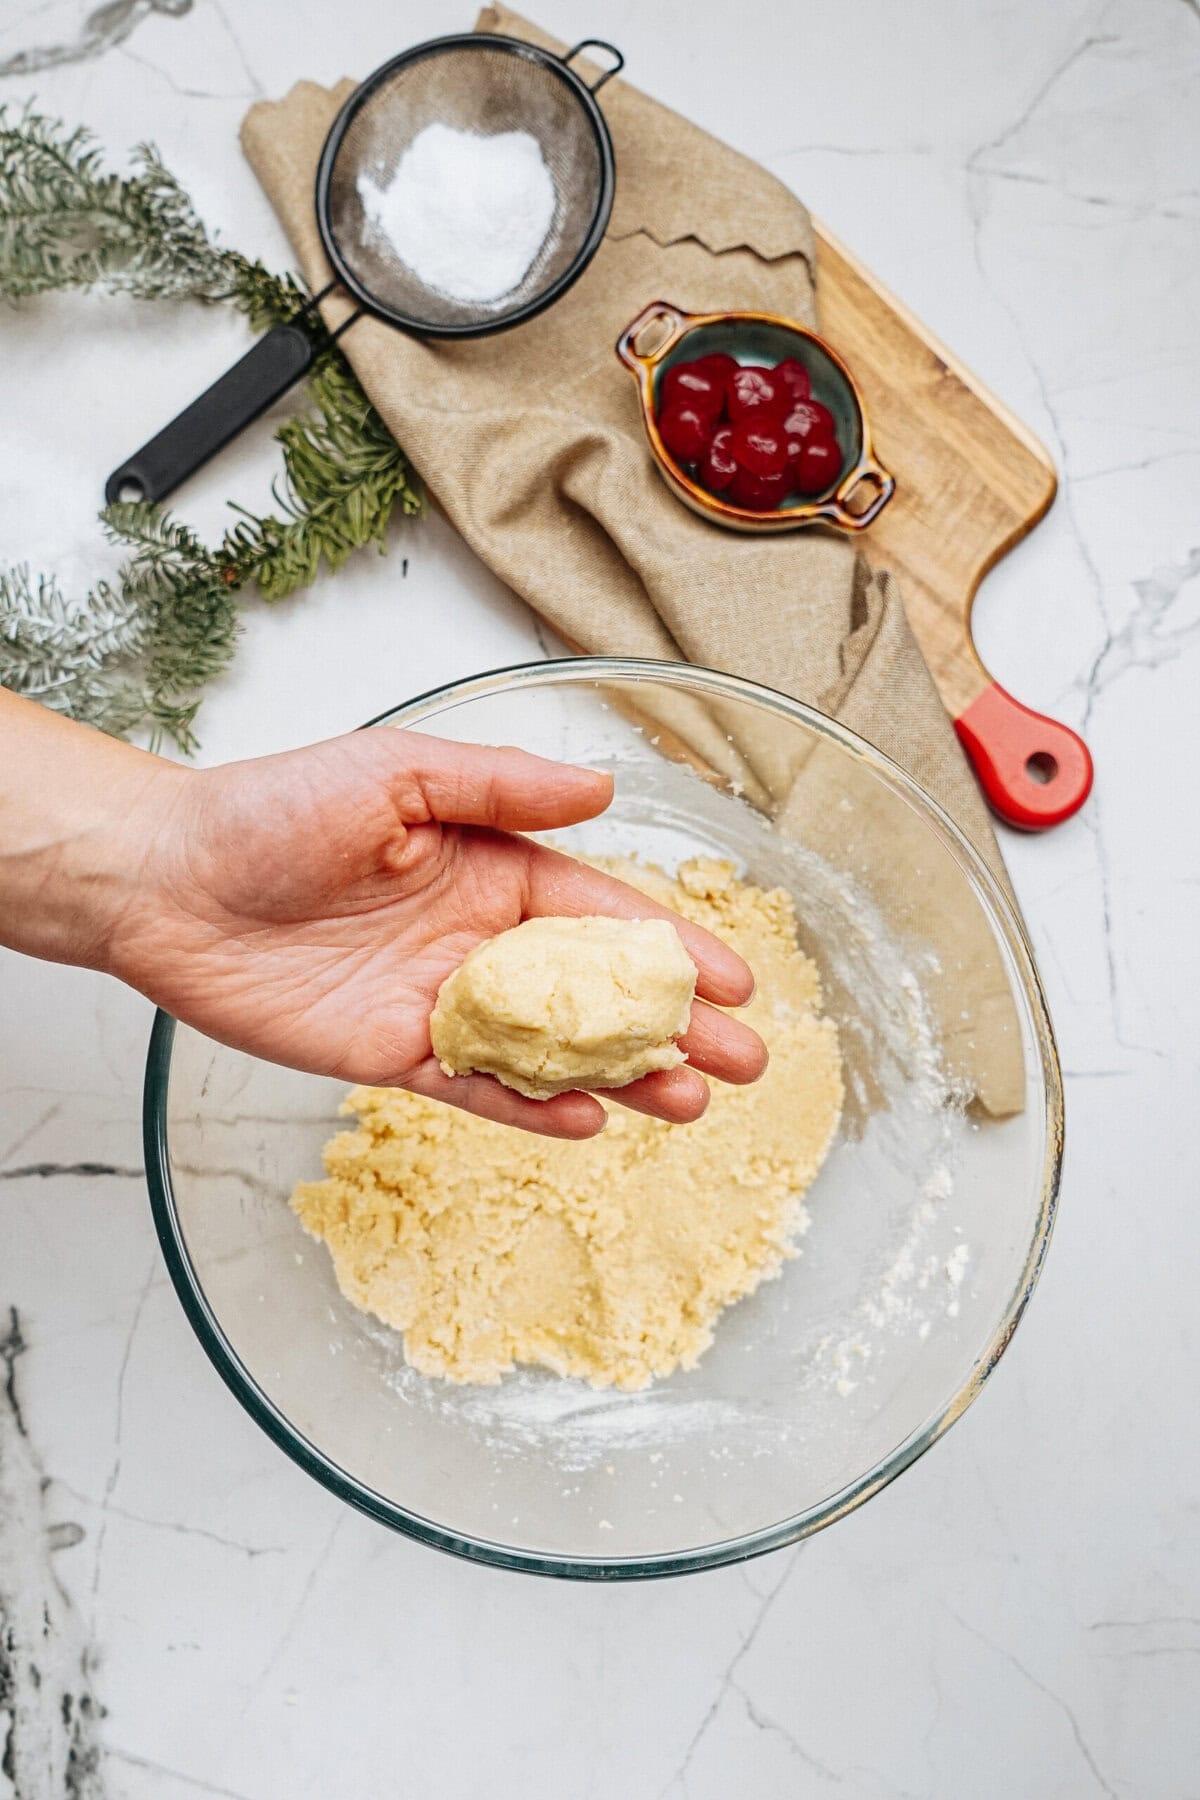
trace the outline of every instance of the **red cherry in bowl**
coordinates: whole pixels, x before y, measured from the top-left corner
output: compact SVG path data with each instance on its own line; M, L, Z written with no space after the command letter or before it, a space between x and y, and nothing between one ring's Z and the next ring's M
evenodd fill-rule
M732 424L753 414L757 414L781 418L787 409L790 398L786 385L777 381L773 370L758 365L745 365L739 367L729 378L726 403L729 418Z
M836 442L823 437L811 437L802 443L798 456L790 462L791 484L796 493L807 496L822 494L834 485L841 471L842 455Z
M836 429L832 414L823 404L810 398L795 400L783 416L783 427L786 437L796 439L825 438L836 443Z
M683 464L695 464L705 456L713 435L713 418L707 410L690 402L680 402L667 407L660 418L659 427L664 444L673 457Z
M808 399L811 394L811 382L808 370L800 360L794 357L782 360L775 368L774 373L777 379L785 385L794 400Z
M704 369L722 384L722 387L726 386L730 377L735 373L739 366L735 358L730 354L721 352L710 352L696 359L696 366Z
M737 506L761 512L773 510L787 497L788 481L785 474L757 475L744 468L739 468L730 486L728 497Z
M722 370L703 367L700 360L678 363L666 371L662 384L661 408L663 412L675 405L691 405L705 412L714 422L723 410L725 398L725 376Z
M712 493L722 493L729 487L738 472L739 464L732 450L733 427L727 425L719 427L714 433L701 468L701 480Z
M759 476L774 476L783 474L787 466L787 441L780 421L756 411L739 420L731 429L731 447L734 458L741 468Z

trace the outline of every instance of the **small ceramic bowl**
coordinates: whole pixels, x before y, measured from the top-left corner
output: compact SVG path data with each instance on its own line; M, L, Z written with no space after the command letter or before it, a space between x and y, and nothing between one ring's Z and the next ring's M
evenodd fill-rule
M850 532L862 531L878 516L895 491L895 479L875 458L861 396L845 364L821 338L801 324L778 315L748 311L690 314L662 300L649 303L617 340L616 353L638 380L645 430L659 470L674 493L696 513L719 524L748 533L772 534L815 523L827 523ZM657 424L658 401L663 377L672 366L714 352L728 353L744 364L774 365L786 358L798 358L809 372L813 398L825 405L833 416L844 461L838 479L823 496L794 496L773 511L759 512L733 505L690 478L666 449Z

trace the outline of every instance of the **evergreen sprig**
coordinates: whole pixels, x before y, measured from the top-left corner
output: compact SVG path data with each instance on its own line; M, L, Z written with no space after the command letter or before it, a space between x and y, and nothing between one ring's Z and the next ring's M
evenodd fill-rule
M238 631L237 593L250 587L272 602L311 584L324 564L336 570L354 550L372 543L383 553L391 517L419 514L424 502L410 465L319 319L302 284L211 240L186 193L150 145L136 149L132 176L107 172L89 134L29 109L14 119L0 106L0 298L17 300L61 288L89 288L146 299L177 298L233 303L257 331L302 315L318 350L306 387L308 409L280 426L284 474L273 490L282 515L259 516L234 505L238 517L215 550L161 509L142 503L109 507L101 516L108 536L131 552L114 583L100 582L80 601L65 599L53 577L31 578L25 567L0 568L0 682L119 736L146 729L155 743L168 736L185 752L195 748L193 724L203 687L233 656Z
M0 684L121 736L141 725L146 712L145 694L137 684L123 677L113 678L113 670L131 667L139 659L145 634L143 612L134 598L101 582L82 603L64 598L53 576L41 576L32 581L27 567L0 568Z
M197 747L192 728L204 685L230 663L238 635L237 580L222 556L207 549L187 527L145 503L110 508L109 532L133 549L114 584L100 581L80 602L64 598L53 576L31 580L27 567L0 568L0 684L117 736L145 729L156 749L167 736L187 753Z
M104 169L90 133L82 128L69 131L58 121L28 109L14 117L0 107L0 293L12 299L70 287L96 287L146 298L186 296L214 302L236 292L244 259L213 245L188 196L150 145L138 146L133 155L135 174L125 177Z
M265 600L279 600L312 583L323 559L333 571L357 549L374 542L382 554L392 514L417 515L423 502L408 465L382 419L369 402L345 361L336 350L320 359L307 384L312 409L284 423L276 435L284 454L284 489L273 489L284 517L259 517L238 509L242 518L226 537L224 548L229 560L253 579Z

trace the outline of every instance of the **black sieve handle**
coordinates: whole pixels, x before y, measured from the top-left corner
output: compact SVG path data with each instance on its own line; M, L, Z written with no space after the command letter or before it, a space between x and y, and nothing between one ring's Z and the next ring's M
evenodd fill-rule
M280 324L271 329L233 366L170 423L108 477L104 497L109 505L124 500L160 501L194 473L292 386L312 364L315 349L308 333L295 324Z
M612 44L604 40L588 39L579 42L561 58L562 62L567 65L584 50L597 49L607 52L614 60L612 66L605 70L590 87L590 93L595 94L624 67L624 58L622 53Z

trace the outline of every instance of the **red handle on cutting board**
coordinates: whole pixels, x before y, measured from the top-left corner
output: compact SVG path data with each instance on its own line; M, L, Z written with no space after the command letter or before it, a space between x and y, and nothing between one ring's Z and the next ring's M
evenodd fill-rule
M1072 729L1023 705L993 680L975 697L953 723L971 759L991 806L1007 823L1033 832L1057 825L1075 813L1084 803L1093 785L1093 761L1085 743Z

